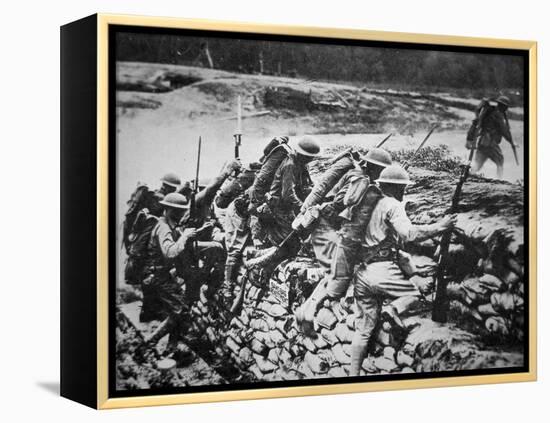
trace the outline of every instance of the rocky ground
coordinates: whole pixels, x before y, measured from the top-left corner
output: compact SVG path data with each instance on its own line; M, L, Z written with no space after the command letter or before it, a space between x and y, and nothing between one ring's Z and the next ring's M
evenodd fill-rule
M118 64L117 97L119 160L130 153L147 159L139 163L126 163L119 171L119 195L122 205L137 180L156 181L160 169L192 168L195 135L206 135L205 173L212 172L221 156L231 157L236 95L243 96L245 140L250 147L243 151L244 159L257 159L268 135L315 133L324 141L324 155L331 155L348 146L364 151L380 139L380 132L397 132L387 146L397 162L407 162L418 139L434 121L442 128L433 135L434 141L409 164L413 183L407 191L407 211L415 223L431 223L447 212L462 160L456 146L462 148L464 133L478 99L446 93L422 93L257 75L242 75L214 70L164 65ZM204 297L189 309L189 341L182 345L174 367L158 364L167 340L155 351L142 350L142 336L151 333L157 323L143 325L138 322L139 293L120 283L117 343L117 382L123 390L137 387L178 386L260 380L265 381L348 376L351 338L354 330L354 309L351 291L340 301L325 301L316 314L315 326L319 335L314 341L297 332L292 312L308 296L324 274L322 268L307 256L280 266L267 287L259 284L258 274L239 275L248 279L242 311L226 320L221 319L223 308L217 300ZM453 237L451 248L450 286L454 293L450 306L450 323L441 326L430 319L432 298L428 296L405 320L406 332L387 319L381 322L363 370L366 375L515 367L523 365L524 307L523 189L519 168L504 181L474 175L465 183L459 213L459 233ZM433 272L439 240L409 246L417 261ZM513 129L517 142L522 142L522 109L512 109ZM310 166L314 179L327 165L321 159Z

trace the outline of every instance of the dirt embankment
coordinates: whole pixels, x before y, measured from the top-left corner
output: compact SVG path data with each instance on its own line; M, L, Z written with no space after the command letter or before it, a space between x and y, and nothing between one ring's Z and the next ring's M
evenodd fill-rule
M207 114L211 117L233 117L237 95L242 97L245 116L260 116L264 112L277 119L300 118L316 129L315 133L376 133L391 131L407 134L426 129L434 122L440 123L442 129L464 129L471 118L479 99L460 99L444 93L418 93L409 91L383 90L336 83L263 75L240 74L223 71L184 66L119 62L117 66L117 106L122 114L132 109L156 109L165 104L173 104L176 98L191 98L195 104L188 104L189 108L181 112ZM523 118L520 110L509 113L512 119Z

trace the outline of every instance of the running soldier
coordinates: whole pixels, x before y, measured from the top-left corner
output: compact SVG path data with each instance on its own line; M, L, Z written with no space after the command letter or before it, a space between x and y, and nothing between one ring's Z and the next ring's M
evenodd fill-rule
M358 376L364 360L369 342L381 313L381 308L383 300L392 300L393 312L398 315L410 307L411 302L415 302L432 289L431 284L421 279L410 279L413 273L410 266L406 267L400 262L399 245L406 242L420 241L437 236L456 226L456 215L448 215L436 223L428 225L413 225L407 215L402 201L406 186L410 183L409 174L402 168L393 164L382 171L377 181L383 196L377 201L367 226L365 235L362 262L356 274L354 293L358 312L355 322L355 331L352 344L350 376Z
M474 120L479 141L474 155L473 172L480 171L488 159L494 162L497 168L497 178L502 180L503 172L504 158L500 144L503 137L511 145L514 150L520 146L513 142L508 120L507 113L510 103L510 99L505 96L499 96L496 100L496 106L490 105L488 100L483 101L478 110L478 117Z

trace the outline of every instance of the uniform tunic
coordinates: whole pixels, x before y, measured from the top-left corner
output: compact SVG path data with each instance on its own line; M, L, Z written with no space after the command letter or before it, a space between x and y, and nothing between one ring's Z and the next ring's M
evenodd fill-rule
M419 297L421 294L417 287L406 277L396 263L388 256L387 260L383 259L387 246L392 247L399 240L403 242L410 242L416 240L420 234L420 226L413 225L406 213L403 203L392 197L385 196L379 200L373 212L365 234L364 243L366 254L363 262L356 275L354 294L358 310L358 315L356 321L356 332L354 336L354 345L366 344L377 323L382 300L387 299L393 300L405 297Z
M361 256L362 244L367 226L374 208L382 195L378 188L370 185L370 179L361 172L350 173L347 181L340 191L336 194L334 202L334 210L341 210L345 209L348 219L343 219L338 235L338 240L331 263L329 278L327 285L327 293L333 298L340 298L345 294L351 282L356 264L360 261Z
M171 270L177 265L176 259L184 253L187 245L187 240L176 227L172 227L164 216L159 218L158 222L152 233L148 250L148 259L146 269L146 276L143 282L143 288L144 304L153 304L162 306L162 313L167 315L180 313L184 304L184 298L182 288L175 280L171 274Z
M306 166L298 161L296 155L288 155L281 163L275 174L269 194L269 205L272 211L274 218L268 222L262 222L262 226L266 233L268 238L273 245L279 245L292 231L292 223L300 209L308 193L308 189L311 182L308 171Z
M474 158L475 164L479 170L482 166L488 158L498 166L502 166L504 161L502 150L500 144L503 137L508 141L512 143L512 137L506 119L504 112L497 109L495 109L483 118L483 126L480 139L478 145Z

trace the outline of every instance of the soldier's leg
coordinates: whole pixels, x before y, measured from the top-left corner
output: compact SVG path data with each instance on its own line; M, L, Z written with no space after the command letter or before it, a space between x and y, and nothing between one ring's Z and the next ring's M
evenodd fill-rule
M321 216L317 225L310 237L316 260L324 267L329 269L331 264L338 241L338 235L336 231L325 217Z
M185 304L184 295L181 286L170 280L156 281L155 285L158 293L158 296L163 306L163 310L168 316L159 326L155 331L146 341L152 345L156 345L166 334L170 334L170 343L175 344L183 335L185 330L184 317Z
M359 376L362 365L367 353L369 343L379 318L381 307L380 300L375 292L369 287L364 270L360 270L357 275L354 292L356 306L355 331L352 340L351 357L350 376Z
M226 255L224 248L220 243L213 241L198 241L196 244L198 255L203 262L203 272L200 273L204 274L206 278L203 282L208 283L208 292L211 293L215 292L221 284L223 278Z
M226 263L225 261L224 281L222 289L222 295L228 299L232 297L232 289L235 282L235 277L237 272L237 268L241 261L243 251L250 237L249 220L238 216L234 211L234 207L230 204L226 218L226 236L225 241L227 253Z
M390 307L387 311L392 319L399 325L403 326L399 316L418 304L422 296L418 287L408 278L403 273L397 264L387 261L382 262L372 263L367 266L365 274L371 288L377 292L380 296L391 299Z
M491 152L490 159L495 163L497 171L497 178L502 180L503 174L504 157L502 151L499 144L495 144L491 150Z
M298 324L306 335L315 337L313 330L313 322L316 311L327 297L334 299L341 298L346 292L350 284L357 259L360 246L357 242L342 238L340 238L335 248L331 263L329 275L318 284L314 291L302 306L296 311L295 316Z
M166 316L162 309L162 303L159 298L155 287L153 283L153 275L149 275L141 282L142 294L142 305L139 318L141 322L149 322L153 320L163 320Z
M475 150L472 167L472 171L475 172L479 172L485 163L488 157L487 156L483 149L479 148Z

